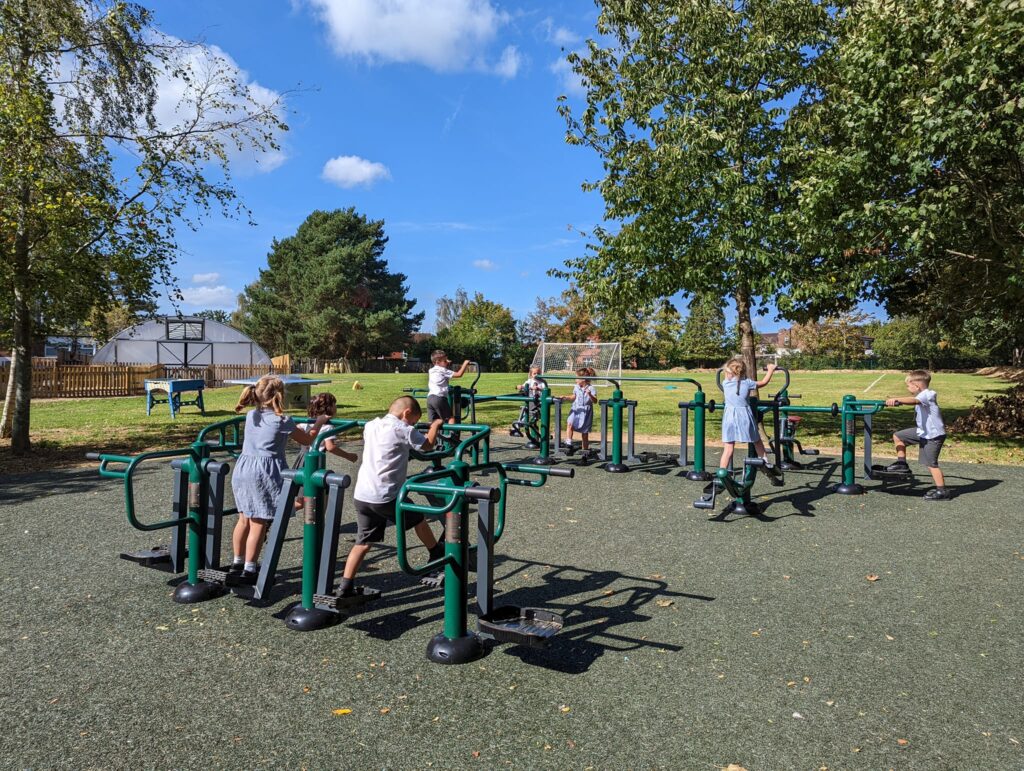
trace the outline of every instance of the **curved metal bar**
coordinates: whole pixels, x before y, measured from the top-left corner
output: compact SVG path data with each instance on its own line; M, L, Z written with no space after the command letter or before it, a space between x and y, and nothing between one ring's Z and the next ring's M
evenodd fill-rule
M696 386L698 390L703 390L701 384L697 381L691 378L674 378L668 377L651 378L624 376L625 377L614 377L599 375L595 375L586 377L587 380L603 380L616 384L619 382L660 383L664 382L679 383L688 383ZM566 375L555 375L541 374L541 377L547 380L566 380L573 381L581 379L574 375L570 376Z
M130 456L100 455L101 464L100 471L101 475L110 478L122 478L124 482L124 489L126 512L129 523L138 530L149 531L163 529L179 525L188 521L188 517L168 520L150 524L143 523L138 520L135 512L133 478L141 463L150 460L175 457L190 456L195 463L194 452L191 448L174 450L157 451ZM110 463L126 463L127 467L122 471L111 471L105 467Z

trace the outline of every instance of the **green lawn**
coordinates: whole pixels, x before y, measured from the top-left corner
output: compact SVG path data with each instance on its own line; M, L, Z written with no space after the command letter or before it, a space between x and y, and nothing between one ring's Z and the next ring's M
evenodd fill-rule
M14 461L7 452L0 455L0 473L78 462L88 450L132 452L147 448L181 446L193 440L200 427L231 416L240 390L236 386L206 390L207 415L201 416L194 407L188 407L172 422L165 404L154 408L152 416L145 416L145 397L46 400L33 403L32 428L38 456L27 464ZM795 403L809 405L829 405L846 394L879 399L892 395L906 395L902 373L873 371L798 372L793 374L790 391L803 397ZM392 399L408 387L425 387L426 375L364 374L330 377L333 383L313 389L327 388L337 396L341 417L369 418L381 414ZM646 384L623 382L625 397L638 400L636 432L648 440L661 436L666 443L678 436L678 401L692 399L693 387L685 384L669 390L664 383ZM1003 391L1010 385L1005 381L971 374L939 373L933 381L947 424L966 412L978 396ZM944 457L951 461L1014 464L1024 462L1024 441L954 434L944 448ZM833 450L839 446L838 420L826 415L807 415L799 431L807 445ZM479 406L477 419L503 432L518 413L517 404L491 403ZM509 393L526 378L523 374L497 373L483 375L477 389L482 394ZM912 408L887 409L875 418L880 435L913 423ZM647 377L692 377L702 383L709 399L720 399L712 371L676 373L629 373ZM707 439L713 444L719 436L720 412L710 415ZM556 393L569 393L570 382L555 386ZM601 399L611 394L609 388L600 388ZM768 386L767 392L774 393L777 381ZM358 380L363 389L353 390L353 383ZM875 454L886 454L878 447Z

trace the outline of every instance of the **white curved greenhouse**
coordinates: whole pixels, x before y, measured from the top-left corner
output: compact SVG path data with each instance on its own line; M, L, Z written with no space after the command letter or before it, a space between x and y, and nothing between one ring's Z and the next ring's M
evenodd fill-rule
M163 317L142 322L120 332L107 342L93 357L92 364L162 364L171 366L198 367L210 365L271 365L271 359L265 351L245 334L228 325L207 319L188 317Z

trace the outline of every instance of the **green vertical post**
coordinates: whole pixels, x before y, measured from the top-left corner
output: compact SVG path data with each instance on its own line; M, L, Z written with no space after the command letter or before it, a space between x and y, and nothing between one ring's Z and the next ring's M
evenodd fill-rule
M307 610L314 610L314 593L318 568L319 546L322 536L318 530L323 527L321 523L318 528L317 505L318 488L315 478L315 473L319 468L321 457L320 453L306 452L300 479L303 489L303 552L302 575L302 607Z
M711 476L706 472L705 461L706 415L707 410L705 393L698 389L695 393L693 402L694 424L694 469L686 474L687 478L693 481L707 481Z
M222 595L225 591L222 586L199 579L199 569L203 554L202 534L204 526L202 512L204 487L202 483L203 471L199 454L193 449L189 457L182 466L183 470L187 469L189 477L188 494L188 545L187 580L177 586L173 596L175 603L193 603L205 601Z
M855 451L856 409L854 404L856 397L852 395L845 395L842 400L841 412L842 483L833 488L834 492L847 495L863 494L864 490L862 486L855 481Z
M604 465L605 471L619 473L628 471L629 467L622 463L622 436L623 424L622 413L625 402L622 391L616 387L609 402L612 413L612 460Z
M551 391L549 387L542 388L540 400L540 455L532 461L535 465L549 465L554 462L550 456L550 447Z
M446 515L444 536L446 560L444 586L444 636L450 639L455 639L467 636L467 621L468 537L469 501L464 495L457 506ZM469 467L463 462L455 461L448 465L448 469L455 472L454 483L455 487L466 487L469 482Z

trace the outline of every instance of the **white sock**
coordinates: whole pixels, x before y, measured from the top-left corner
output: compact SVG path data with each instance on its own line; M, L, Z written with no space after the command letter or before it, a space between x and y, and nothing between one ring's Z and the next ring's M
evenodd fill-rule
M246 561L244 565L245 571L257 571L257 564L254 560L253 562Z
M244 561L243 557L238 555L234 555L232 561L232 565L243 565Z

